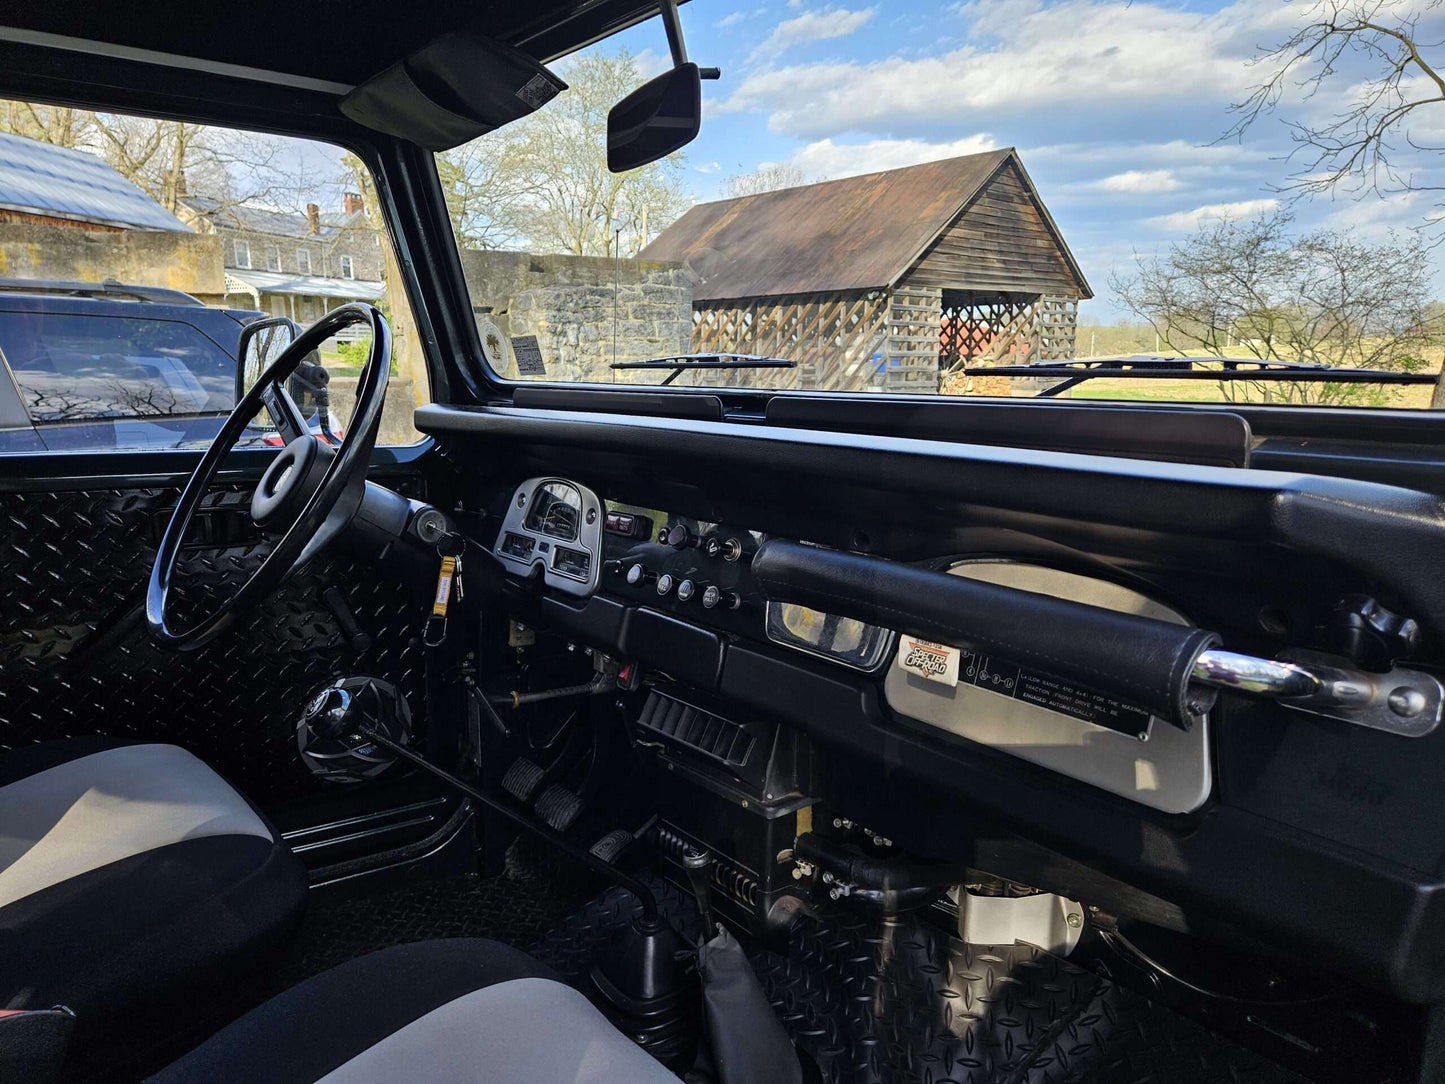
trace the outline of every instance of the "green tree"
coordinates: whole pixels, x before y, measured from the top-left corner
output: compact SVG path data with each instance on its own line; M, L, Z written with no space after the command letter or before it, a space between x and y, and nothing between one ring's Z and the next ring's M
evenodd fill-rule
M1137 259L1133 274L1111 276L1111 286L1132 312L1149 323L1169 350L1235 356L1240 349L1257 358L1398 371L1418 371L1426 366L1426 353L1437 346L1441 330L1438 313L1431 305L1427 248L1418 235L1393 235L1380 245L1360 241L1347 231L1322 230L1295 236L1288 212L1277 212L1248 221L1218 220L1205 223L1193 237L1154 257ZM1238 392L1267 401L1326 403L1385 403L1390 394L1373 385L1322 383L1250 382L1246 388L1223 382L1226 398Z
M457 234L464 246L483 248L520 248L535 252L606 256L634 254L686 209L688 201L682 189L682 154L623 174L609 173L606 163L606 120L610 108L644 81L634 57L625 50L612 55L594 53L577 56L561 73L570 88L536 113L438 157L438 167Z

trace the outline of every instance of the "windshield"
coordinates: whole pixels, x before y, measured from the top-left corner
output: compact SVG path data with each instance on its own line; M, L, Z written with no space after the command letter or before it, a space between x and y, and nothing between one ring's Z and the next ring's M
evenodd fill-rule
M570 88L530 117L437 156L485 358L498 375L513 380L981 396L1426 408L1445 402L1436 387L1445 351L1440 241L1445 238L1445 97L1431 90L1445 61L1445 11L1399 4L1023 2L836 6L794 0L774 5L688 4L682 11L690 59L722 71L704 86L702 132L684 151L620 176L605 169L608 108L671 64L660 21L653 19L552 65Z

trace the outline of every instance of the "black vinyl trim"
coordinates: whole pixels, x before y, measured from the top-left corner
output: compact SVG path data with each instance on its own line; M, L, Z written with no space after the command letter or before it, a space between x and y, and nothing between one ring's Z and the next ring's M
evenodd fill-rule
M506 444L666 463L669 474L686 477L691 470L768 482L785 462L789 487L796 493L816 484L846 485L937 505L943 500L1027 514L1187 536L1194 541L1229 540L1280 546L1352 566L1396 590L1430 631L1445 636L1445 583L1430 557L1445 543L1445 500L1425 493L1363 481L1033 450L691 420L573 412L431 405L416 411L417 428L434 435L495 440Z

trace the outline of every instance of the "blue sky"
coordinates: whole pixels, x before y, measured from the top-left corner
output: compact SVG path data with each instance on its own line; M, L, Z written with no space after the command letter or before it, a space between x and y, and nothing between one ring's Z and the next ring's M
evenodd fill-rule
M974 3L765 0L742 6L734 0L694 0L681 8L691 59L723 68L722 81L706 84L703 132L687 153L687 179L697 201L717 198L725 178L769 162L792 162L818 180L1014 145L1098 294L1084 318L1109 322L1123 315L1108 292L1109 271L1186 236L1209 216L1245 217L1290 200L1277 190L1297 167L1281 159L1292 149L1285 121L1323 118L1343 107L1371 71L1351 59L1318 95L1293 94L1240 142L1217 142L1234 120L1228 106L1244 97L1262 74L1248 59L1286 36L1309 15L1310 2L1247 0L1226 4L1093 0L982 0ZM1348 227L1373 236L1420 226L1436 204L1427 193L1387 200L1374 195L1295 204L1298 226ZM656 19L595 47L610 51L623 42L651 72L666 65L662 26ZM1445 184L1445 151L1419 152L1406 148L1397 158L1420 182ZM1445 146L1444 105L1438 119L1421 114L1411 133L1417 140ZM1420 35L1429 42L1445 39L1445 25ZM1445 295L1439 259L1433 269Z

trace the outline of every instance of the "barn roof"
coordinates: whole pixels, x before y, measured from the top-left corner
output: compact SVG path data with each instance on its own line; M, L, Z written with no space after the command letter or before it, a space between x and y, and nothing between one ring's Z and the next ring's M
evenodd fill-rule
M190 228L96 155L7 133L0 133L0 208L44 216L128 228L188 232Z
M949 227L1011 162L1082 295L1091 296L1087 283L1012 148L698 205L690 209L641 252L643 258L686 261L699 276L694 301L868 290L892 286L910 270Z

